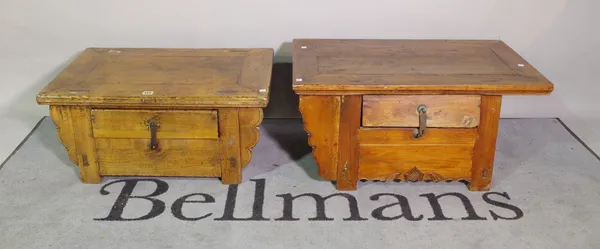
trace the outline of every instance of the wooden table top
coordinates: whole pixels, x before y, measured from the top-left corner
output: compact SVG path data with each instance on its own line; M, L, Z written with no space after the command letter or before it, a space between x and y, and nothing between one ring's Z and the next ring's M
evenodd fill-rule
M66 105L135 105L172 106L257 107L265 107L268 103L273 55L273 49L268 48L244 49L184 49L120 48L89 48L84 51L66 68L38 93L37 100L39 104Z
M540 95L552 93L554 85L505 43L498 40L371 40L349 39L294 39L293 44L293 89L298 94L332 95L339 94L470 94L495 95Z

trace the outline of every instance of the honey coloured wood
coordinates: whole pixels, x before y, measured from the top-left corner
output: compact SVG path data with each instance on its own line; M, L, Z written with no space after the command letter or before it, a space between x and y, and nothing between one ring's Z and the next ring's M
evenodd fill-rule
M357 188L356 180L449 181L465 180L472 191L490 190L502 95L547 95L553 91L553 84L505 43L497 40L366 40L332 39L295 39L293 45L293 89L300 97L300 109L321 177L335 182L338 190L353 190Z
M162 138L180 138L199 139L203 138L208 139L212 138L217 139L219 135L218 131L217 110L142 110L92 109L92 124L94 137L101 138L150 138L152 133L148 131L150 121L156 122L157 127L156 136Z
M36 96L39 104L84 105L155 106L170 107L175 106L196 107L266 107L268 100L272 65L273 49L157 49L135 48L87 48Z
M48 105L59 136L71 160L79 166L81 181L87 183L99 183L103 176L161 176L220 177L224 184L241 183L241 169L250 162L253 148L259 139L259 126L263 118L262 109L268 105L273 49L196 49L88 48L37 94L37 103Z
M96 148L100 173L107 176L111 175L118 176L128 175L137 176L194 176L217 177L221 176L218 140L184 139L160 139L160 150L151 150L146 139L111 139L101 138L96 140Z

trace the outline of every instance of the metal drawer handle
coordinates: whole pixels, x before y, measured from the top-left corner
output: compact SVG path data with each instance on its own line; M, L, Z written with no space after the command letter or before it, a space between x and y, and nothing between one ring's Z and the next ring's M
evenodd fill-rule
M151 134L150 147L151 150L157 150L158 148L158 144L156 134L158 127L159 126L157 121L153 120L149 120L148 123Z
M427 106L423 104L422 104L417 107L417 111L419 114L419 127L413 131L413 137L415 138L419 138L425 135L426 124L427 120Z

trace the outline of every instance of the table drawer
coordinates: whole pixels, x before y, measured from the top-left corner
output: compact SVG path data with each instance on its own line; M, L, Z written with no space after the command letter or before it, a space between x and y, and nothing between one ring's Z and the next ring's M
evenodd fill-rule
M215 177L221 175L220 164L221 156L217 114L217 110L162 110L96 109L92 111L92 128L95 139L97 159L101 175L134 176L200 176ZM151 130L150 121L155 125Z
M359 163L358 178L369 180L407 180L411 181L432 180L445 180L470 179L473 150L477 134L477 129L446 129L436 128L428 129L425 136L418 138L413 138L413 129L409 128L361 128L358 133L359 145Z
M151 137L150 120L154 121L156 125L156 139L186 138L193 139L215 139L219 138L217 110L126 110L104 109L96 109L92 111L92 117L93 135L97 138L144 138L148 139Z
M367 127L419 127L419 115L417 108L421 105L427 106L427 128L468 128L477 127L479 123L480 113L480 96L461 95L363 95L362 118L362 126Z

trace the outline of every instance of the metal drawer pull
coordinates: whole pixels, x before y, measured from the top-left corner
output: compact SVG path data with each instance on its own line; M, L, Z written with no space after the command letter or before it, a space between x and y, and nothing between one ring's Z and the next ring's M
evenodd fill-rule
M419 114L419 127L413 131L413 137L415 138L419 138L425 135L426 124L427 120L427 106L423 104L422 104L417 107L417 111Z
M157 121L153 120L149 120L148 123L151 134L150 149L153 150L157 150L158 148L158 144L156 136L158 125Z

